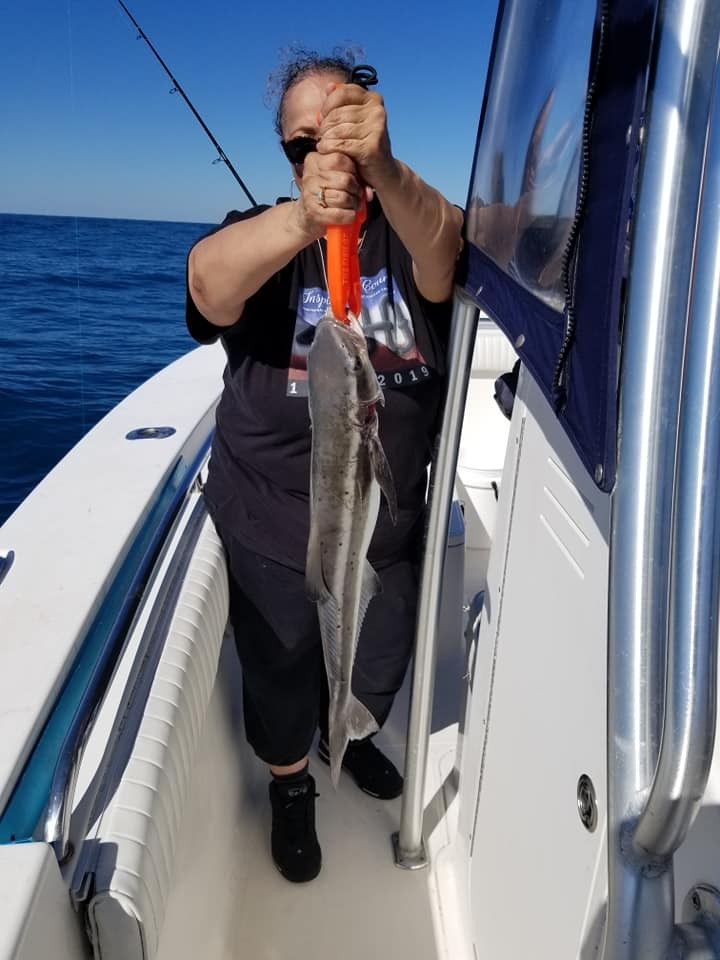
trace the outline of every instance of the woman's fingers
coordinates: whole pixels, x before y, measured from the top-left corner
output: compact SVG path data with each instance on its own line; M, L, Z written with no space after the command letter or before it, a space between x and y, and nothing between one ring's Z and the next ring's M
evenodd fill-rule
M353 221L355 213L361 204L364 193L364 188L357 178L354 165L348 157L340 154L323 155L311 154L306 160L302 180L302 198L311 213L325 223L347 223Z
M377 93L367 91L357 85L346 84L337 87L329 94L323 104L317 149L319 157L340 153L354 162L361 178L372 186L392 167L393 159L383 98Z

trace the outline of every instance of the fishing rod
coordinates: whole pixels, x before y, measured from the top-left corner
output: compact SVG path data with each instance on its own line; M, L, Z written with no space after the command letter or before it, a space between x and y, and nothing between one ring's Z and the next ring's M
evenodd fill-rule
M200 124L218 152L218 157L214 162L223 161L233 175L253 206L257 205L255 200L222 148L188 97L185 92L137 21L122 0L117 1L138 31L138 39L144 40L171 80L174 86L170 93L178 92L183 98L197 120Z

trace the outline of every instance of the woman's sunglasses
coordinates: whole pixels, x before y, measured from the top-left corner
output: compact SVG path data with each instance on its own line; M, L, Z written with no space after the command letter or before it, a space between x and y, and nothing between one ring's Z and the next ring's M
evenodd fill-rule
M316 150L318 141L314 138L305 136L300 136L287 141L281 141L281 145L286 156L291 163L295 165L301 164L305 161L307 154Z

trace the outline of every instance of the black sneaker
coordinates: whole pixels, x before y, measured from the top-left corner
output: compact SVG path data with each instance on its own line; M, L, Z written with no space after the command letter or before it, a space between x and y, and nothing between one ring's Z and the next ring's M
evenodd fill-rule
M404 782L402 777L394 765L375 745L371 738L349 742L343 759L342 768L348 772L362 791L375 798L382 799L394 799L402 793ZM318 746L318 755L323 762L330 765L328 743L321 737Z
M271 847L273 859L280 873L289 881L299 883L312 880L319 874L321 867L321 851L315 831L315 781L309 773L306 778L298 782L283 783L277 780L270 781L269 793L272 810Z

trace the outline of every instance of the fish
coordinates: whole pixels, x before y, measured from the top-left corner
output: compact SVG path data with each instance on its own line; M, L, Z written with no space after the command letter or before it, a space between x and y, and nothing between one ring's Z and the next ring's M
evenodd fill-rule
M366 557L376 522L383 492L394 524L397 518L397 502L391 471L378 434L378 405L384 404L383 394L368 355L366 340L356 316L348 310L349 324L327 315L319 321L307 361L310 417L312 434L310 490L310 528L306 561L306 592L317 606L329 691L328 740L332 784L337 787L345 750L350 739L362 739L379 730L373 714L352 694L351 679L360 632L369 603L381 590L381 582Z

